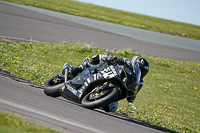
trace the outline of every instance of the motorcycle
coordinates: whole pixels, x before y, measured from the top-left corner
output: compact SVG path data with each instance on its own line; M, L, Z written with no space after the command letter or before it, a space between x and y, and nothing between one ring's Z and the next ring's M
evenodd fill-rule
M71 66L69 63L65 63L64 67L64 72L61 73L54 76L47 81L44 86L44 93L49 96L54 97L62 96L66 99L80 104L84 107L89 109L93 109L105 106L113 102L121 100L127 97L127 91L132 91L135 95L138 91L137 87L140 80L141 71L137 66L132 63L131 67L128 65L108 65L104 64L103 66L91 67L86 68L86 69L73 78L68 78L68 73Z

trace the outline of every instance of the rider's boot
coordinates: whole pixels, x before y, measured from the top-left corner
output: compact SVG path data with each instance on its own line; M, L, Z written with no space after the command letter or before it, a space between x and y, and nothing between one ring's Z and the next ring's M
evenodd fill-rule
M131 95L133 96L129 96L128 95L127 100L129 103L135 102L134 101L136 97L136 95Z
M107 112L115 112L118 108L118 102L116 101L117 102L113 102L107 105L102 107L103 110Z

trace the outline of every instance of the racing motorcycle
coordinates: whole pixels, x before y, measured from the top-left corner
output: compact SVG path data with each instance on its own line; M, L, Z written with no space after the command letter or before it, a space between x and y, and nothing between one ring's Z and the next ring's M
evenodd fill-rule
M140 80L141 71L137 66L132 63L131 67L128 65L106 65L94 67L89 67L87 68L76 76L72 78L69 78L68 73L71 66L68 62L63 67L64 72L61 73L54 76L47 81L44 86L44 93L49 96L54 97L62 96L68 100L81 104L85 108L93 109L105 106L113 102L118 101L127 97L127 91L132 91L135 95L137 92L138 84Z

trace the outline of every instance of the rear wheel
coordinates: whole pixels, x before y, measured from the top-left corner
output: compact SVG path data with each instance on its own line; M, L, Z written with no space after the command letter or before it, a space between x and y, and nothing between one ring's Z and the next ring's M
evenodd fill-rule
M104 106L112 102L117 99L120 94L120 90L115 86L111 87L107 89L100 92L93 91L87 94L82 100L82 106L86 108L92 109Z
M60 96L59 90L64 84L64 78L61 73L51 78L45 83L44 88L44 93L49 96L53 97L57 97Z

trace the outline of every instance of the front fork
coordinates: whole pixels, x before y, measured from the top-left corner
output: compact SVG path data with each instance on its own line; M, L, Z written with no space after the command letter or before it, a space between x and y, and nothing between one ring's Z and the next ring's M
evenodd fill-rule
M66 62L63 66L63 72L62 73L64 74L65 78L65 84L67 82L68 78L69 70L71 67L70 63ZM87 57L83 60L82 65L85 66L86 66L87 62L88 63L90 59L91 58Z
M65 84L67 82L68 78L69 68L70 70L71 66L67 61L63 66L63 70L65 77Z
M68 71L70 70L66 69L65 70L65 84L67 82L68 78Z

